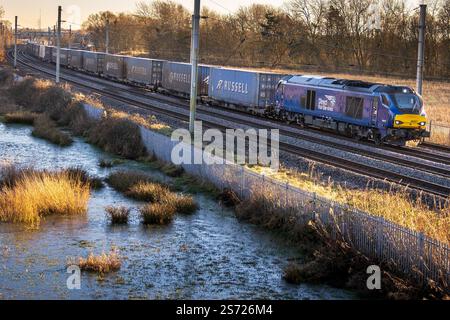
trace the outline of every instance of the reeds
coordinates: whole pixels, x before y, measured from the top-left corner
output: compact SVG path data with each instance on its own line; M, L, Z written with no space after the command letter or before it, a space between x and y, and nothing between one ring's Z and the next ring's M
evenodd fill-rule
M92 253L89 254L87 258L78 257L78 261L69 260L68 265L77 265L82 271L91 272L102 274L113 272L120 270L122 262L120 257L116 249L112 249L108 254L104 253L97 256Z
M13 123L22 124L33 125L35 120L38 115L35 113L27 111L18 111L16 112L8 113L4 115L4 122L7 123Z
M172 222L174 218L176 211L175 206L169 203L166 202L162 203L151 203L147 204L140 208L140 211L142 219L142 223L145 225L153 224L162 225L166 225Z
M111 224L127 224L129 219L130 211L132 211L128 208L122 206L116 207L109 206L105 208L105 210L106 214L111 222Z
M87 213L87 206L90 195L90 191L89 186L78 179L72 177L66 172L53 172L37 171L30 169L23 170L15 169L8 169L2 173L0 196L0 221L16 223L23 223L33 227L37 227L43 217L50 215L81 215Z

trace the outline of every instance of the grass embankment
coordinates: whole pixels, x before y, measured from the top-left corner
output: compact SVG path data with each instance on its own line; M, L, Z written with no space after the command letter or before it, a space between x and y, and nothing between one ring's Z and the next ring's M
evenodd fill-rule
M241 220L262 226L267 229L281 233L303 252L302 260L297 262L290 262L285 268L283 277L288 282L298 284L306 282L311 283L327 283L333 286L355 290L363 295L380 298L401 299L442 298L448 297L447 289L438 287L432 284L424 284L412 277L406 276L398 271L397 267L392 265L387 261L375 261L354 250L351 244L347 243L341 235L331 236L330 230L318 222L311 222L306 225L298 222L299 210L297 205L287 206L281 203L279 197L265 187L254 193L251 198L238 204L235 209L237 218ZM369 291L366 286L367 276L366 270L369 265L379 265L382 271L381 279L382 283L381 290Z
M303 190L307 190L327 199L340 203L385 219L415 231L421 232L430 237L445 243L450 244L450 206L448 205L440 209L430 210L428 205L422 201L420 196L414 201L407 190L401 191L385 191L368 188L364 190L343 188L332 183L320 183L318 179L312 173L308 174L292 171L294 170L282 169L275 173L268 168L255 166L249 169L280 181L287 182L292 186L297 187Z
M178 194L174 192L166 185L153 179L144 173L133 171L119 171L111 174L108 178L108 182L113 188L131 198L141 201L149 202L140 209L141 216L143 224L167 224L172 221L176 213L185 214L193 214L198 208L192 196Z
M0 169L0 222L24 223L32 227L37 227L43 217L51 215L81 215L87 213L87 207L90 194L90 184L83 179L83 177L69 170L55 172L41 171L30 169L20 169L13 167L4 167Z

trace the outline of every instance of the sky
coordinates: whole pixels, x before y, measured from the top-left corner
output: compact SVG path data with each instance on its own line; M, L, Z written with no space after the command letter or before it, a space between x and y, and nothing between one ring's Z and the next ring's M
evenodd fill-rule
M39 19L41 16L41 25L43 29L54 25L57 19L57 5L63 6L63 20L71 21L74 29L92 13L109 10L115 12L133 12L136 7L136 3L141 1L139 0L48 0L0 0L0 4L6 11L5 18L13 23L15 15L19 16L19 26L24 27L39 28ZM202 5L223 13L233 12L241 6L245 6L254 3L270 4L278 6L283 4L285 0L201 0ZM182 4L187 8L193 10L194 0L173 0ZM146 2L151 2L151 0L146 0Z

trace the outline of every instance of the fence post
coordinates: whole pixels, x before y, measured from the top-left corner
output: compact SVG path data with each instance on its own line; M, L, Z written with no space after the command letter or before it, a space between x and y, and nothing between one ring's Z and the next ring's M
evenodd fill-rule
M285 206L289 205L288 204L288 196L289 184L290 183L286 182L285 187Z
M313 212L314 220L318 220L317 219L316 204L317 196L315 192L313 194Z
M244 195L245 179L245 173L244 168L245 167L241 166L241 199L244 199Z
M384 240L384 220L382 217L378 217L377 222L377 254L379 259L382 260L383 260L383 256Z
M425 282L425 268L424 249L424 235L423 233L419 233L419 244L418 242L419 248L419 260L420 262L419 269L422 273L422 281Z

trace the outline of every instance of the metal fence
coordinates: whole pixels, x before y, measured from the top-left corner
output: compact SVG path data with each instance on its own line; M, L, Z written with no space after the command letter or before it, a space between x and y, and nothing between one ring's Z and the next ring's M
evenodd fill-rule
M427 141L439 144L450 146L450 126L442 124L437 123L430 121L428 128L431 134L431 136Z
M389 263L394 266L400 271L417 278L421 281L434 281L447 288L450 283L450 277L449 246L424 235L388 221L380 217L376 217L318 196L314 193L299 189L290 185L253 172L241 166L229 163L223 163L223 159L210 155L204 155L200 149L191 148L191 160L195 157L203 157L210 163L217 161L217 164L184 164L186 172L205 179L221 189L229 188L233 190L245 200L259 192L269 196L277 201L277 205L295 213L297 223L305 224L312 220L318 220L330 230L333 236L342 238L357 250L374 259ZM161 160L172 163L171 155L173 148L178 142L173 142L167 137L141 127L143 141L149 151Z

